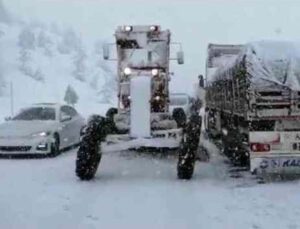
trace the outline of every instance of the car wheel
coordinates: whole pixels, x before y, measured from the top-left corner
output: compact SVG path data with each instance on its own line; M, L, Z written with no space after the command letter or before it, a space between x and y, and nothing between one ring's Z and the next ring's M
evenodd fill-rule
M53 157L57 156L60 152L60 141L59 136L58 134L54 134L53 139L54 137L54 141L51 145L51 149L50 156Z

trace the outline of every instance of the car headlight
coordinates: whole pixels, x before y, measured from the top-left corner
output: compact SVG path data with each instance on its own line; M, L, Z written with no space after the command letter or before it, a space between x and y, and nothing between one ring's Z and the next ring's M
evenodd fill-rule
M45 137L50 135L52 133L49 131L41 131L43 132L39 132L31 134L31 137Z

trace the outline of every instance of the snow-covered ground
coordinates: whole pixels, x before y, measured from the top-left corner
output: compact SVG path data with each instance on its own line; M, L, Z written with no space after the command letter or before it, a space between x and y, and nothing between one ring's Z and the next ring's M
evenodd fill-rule
M288 228L293 229L300 228L299 214L300 210L299 181L277 182L259 184L249 176L242 178L231 178L227 166L214 148L210 146L212 154L211 162L197 162L194 178L190 181L181 181L176 179L176 158L161 158L149 156L137 156L129 153L104 155L95 179L89 182L80 181L75 175L75 164L76 150L71 150L54 159L31 160L0 160L1 187L0 192L0 228L165 228L269 228Z
M62 102L67 85L72 86L78 94L79 100L75 107L86 117L92 113L104 113L111 104L104 104L101 99L117 94L109 86L114 73L111 66L101 61L101 54L95 42L112 41L112 35L116 26L122 24L160 24L165 28L170 28L173 34L174 41L182 41L186 56L186 65L182 68L172 66L176 76L170 85L177 90L190 91L197 79L197 74L204 71L207 44L211 42L218 43L242 43L260 38L283 39L298 38L299 4L291 1L259 1L220 1L175 1L145 1L144 5L125 1L70 1L35 0L19 1L7 0L3 1L13 15L10 20L0 1L0 84L1 88L0 105L0 122L10 114L10 82L14 89L14 110L35 102ZM176 178L176 157L162 158L148 156L116 153L104 155L95 179L89 182L82 182L75 175L76 150L71 150L55 158L31 160L14 160L0 159L1 186L0 191L0 228L173 228L254 228L284 228L293 229L300 228L300 180L275 182L260 184L246 172L242 172L242 178L232 178L228 166L212 144L204 142L210 150L211 158L210 162L197 162L194 178L190 181L181 181ZM19 43L21 33L29 30L34 36L33 48L27 44L25 50ZM71 50L67 50L71 41L80 40ZM66 28L69 23L76 28L75 34ZM32 23L41 18L44 24ZM29 19L22 22L17 17ZM84 80L78 80L78 76L84 76Z

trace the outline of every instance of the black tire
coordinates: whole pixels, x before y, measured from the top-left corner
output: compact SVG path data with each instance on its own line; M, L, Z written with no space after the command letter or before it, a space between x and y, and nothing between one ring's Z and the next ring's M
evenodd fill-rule
M235 167L236 166L246 167L250 166L250 159L245 150L238 149L233 152L232 161Z
M185 180L190 180L192 178L194 171L194 165L192 165L188 167L179 167L177 170L177 175L178 179Z
M172 116L175 121L176 121L178 128L181 128L185 126L187 118L185 113L183 109L181 108L175 108L172 113Z
M86 126L82 126L84 127L81 127L80 132L80 137L84 136L86 130Z
M239 166L246 167L250 165L250 162L249 153L247 149L241 145L240 140L241 139L240 135L237 135L234 131L230 131L227 136L223 137L223 141L224 149L223 151L224 155L228 157L233 165L235 166Z
M82 180L91 180L95 175L97 171L102 156L100 148L100 144L104 139L106 135L107 127L106 129L107 122L106 124L106 119L102 117L97 115L92 115L89 120L83 137L81 141L80 146L77 152L76 167L75 171L77 176Z
M118 113L118 109L116 108L112 108L114 107L110 108L109 108L106 113L106 118L109 119L113 120L114 115Z
M60 138L58 134L56 133L53 135L54 141L51 145L51 151L49 155L50 157L54 157L60 154Z
M109 108L107 112L106 112L107 132L109 134L117 134L119 132L115 124L114 119L114 115L118 113L118 109L116 108Z
M187 180L191 179L193 175L195 163L195 152L191 151L192 150L188 145L188 144L183 142L179 150L179 158L177 166L177 175L178 179L182 179Z
M201 130L201 116L197 115L198 114L193 114L183 130L183 139L181 145L179 149L179 158L177 166L177 177L180 179L184 179L188 180L192 178L194 171L195 161L196 155L199 145L200 136Z
M96 173L101 160L101 152L99 152L99 148L97 147L93 149L89 149L84 147L80 147L77 153L76 166L76 175L82 180L89 180L93 179ZM94 149L94 152L90 151Z

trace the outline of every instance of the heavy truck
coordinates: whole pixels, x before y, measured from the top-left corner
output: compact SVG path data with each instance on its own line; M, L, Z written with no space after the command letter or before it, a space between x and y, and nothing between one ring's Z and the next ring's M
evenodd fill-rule
M242 45L209 44L206 67L206 79L201 81L205 89L206 104L204 121L206 130L211 138L220 139L223 144L223 151L232 161L236 165L248 167L252 173L265 174L299 173L300 169L300 52L299 45L290 42L270 41L259 41Z
M127 150L153 150L162 151L171 149L177 151L179 156L177 168L177 174L179 179L191 179L194 170L195 154L198 148L201 128L201 118L195 110L187 121L185 111L181 108L174 109L171 114L169 107L170 101L169 82L171 78L169 67L171 60L177 60L179 65L184 63L184 58L180 43L171 43L171 34L169 30L163 30L157 25L133 26L127 25L116 28L115 35L116 43L103 45L103 60L117 60L118 100L118 107L107 110L106 117L94 115L90 118L77 153L76 168L76 174L80 179L88 180L94 177L101 158L102 152L113 152ZM171 57L170 52L171 46L179 47L176 57ZM115 55L111 52L115 49Z

